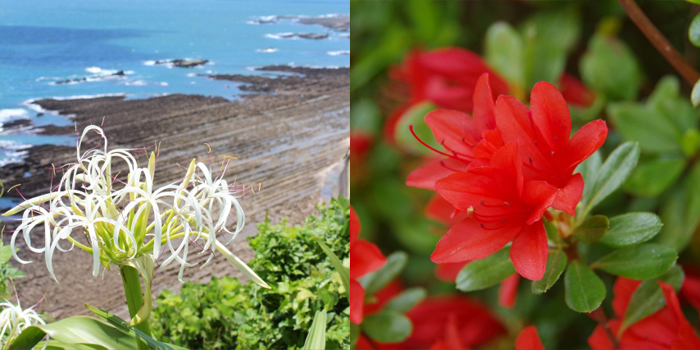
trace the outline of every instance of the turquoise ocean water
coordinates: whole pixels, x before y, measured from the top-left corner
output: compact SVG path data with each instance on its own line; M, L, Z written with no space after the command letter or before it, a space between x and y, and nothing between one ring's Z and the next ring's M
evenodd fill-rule
M259 20L284 15L313 17L349 14L349 0L200 0L196 1L126 0L115 1L71 0L56 1L52 0L18 1L0 0L0 124L19 119L30 119L34 127L47 124L70 125L66 117L46 113L38 118L40 108L30 103L34 99L53 97L64 98L91 97L109 94L125 94L129 99L176 93L211 95L234 99L240 93L232 82L210 80L196 74L262 74L254 71L254 67L277 64L322 67L349 67L350 32L336 32L319 25L303 25L292 19L280 19L275 23L257 24ZM32 130L15 131L5 130L0 126L0 165L21 161L24 150L30 145L47 143L73 145L76 139L71 136L36 136ZM154 60L179 59L210 59L207 65L189 69L153 65ZM285 33L329 33L329 39L317 40L283 38ZM56 85L57 81L86 78L84 82ZM125 75L106 78L101 77L123 70Z

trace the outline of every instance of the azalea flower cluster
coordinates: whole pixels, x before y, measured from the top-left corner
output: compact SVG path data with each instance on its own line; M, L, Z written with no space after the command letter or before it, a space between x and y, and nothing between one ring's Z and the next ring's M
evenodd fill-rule
M96 125L85 128L77 144L77 163L66 166L60 181L49 193L26 201L3 215L7 216L23 212L21 223L12 235L11 244L15 259L22 263L30 263L16 255L16 239L22 235L28 249L34 253L44 253L46 266L52 278L56 279L52 262L55 251L70 251L76 246L93 255L93 275L98 276L100 264L109 269L111 265L143 267L145 259L159 262L161 269L172 263L180 264L179 278L182 282L184 267L192 267L190 245L194 244L203 253L209 253L208 263L217 251L252 280L262 286L268 287L251 269L224 246L221 235L231 233L233 240L245 225L245 216L237 199L247 188L228 183L223 177L229 163L223 164L221 173L216 177L204 163L191 162L183 179L156 189L154 179L156 155L152 152L147 168L141 168L129 149L109 149L104 131ZM86 135L92 131L101 136L103 145L83 151L81 148ZM43 226L43 245L38 246L32 240L32 231ZM127 174L113 174L112 170L116 162L129 169ZM75 238L76 234L85 238L87 246ZM230 217L235 221L235 229L229 230Z
M434 147L419 139L426 146L442 156L411 172L407 180L408 185L435 190L439 196L454 208L451 217L462 215L462 219L442 237L431 257L438 264L463 262L487 257L512 241L510 256L516 270L522 276L531 280L540 280L544 274L548 250L548 242L542 218L550 207L575 216L575 209L580 200L584 185L582 176L574 172L577 166L596 151L605 141L608 130L604 120L589 121L571 138L571 120L567 103L560 91L552 84L541 82L535 85L531 94L530 109L512 96L501 95L494 101L488 74L483 74L474 87L472 116L460 111L442 109L431 112L424 117L441 149Z

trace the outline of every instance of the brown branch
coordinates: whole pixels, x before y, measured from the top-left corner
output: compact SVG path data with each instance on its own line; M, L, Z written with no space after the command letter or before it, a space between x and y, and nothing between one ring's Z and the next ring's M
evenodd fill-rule
M700 79L700 75L685 59L670 43L648 18L637 5L634 0L618 0L625 10L630 18L648 39L664 57L688 83L692 86Z

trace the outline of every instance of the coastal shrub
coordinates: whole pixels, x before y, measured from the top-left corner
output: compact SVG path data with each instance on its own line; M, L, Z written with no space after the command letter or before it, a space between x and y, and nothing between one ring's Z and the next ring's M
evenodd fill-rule
M332 200L329 206L318 205L319 215L307 217L302 226L288 226L286 219L274 226L268 220L258 225L258 234L248 239L251 248L256 251L256 256L249 264L272 288L264 289L252 283L243 284L235 277L214 278L207 284L188 282L181 287L179 295L165 289L157 299L158 306L153 310L154 321L152 328L157 339L191 348L218 349L298 349L302 347L317 310L328 311L326 335L326 349L340 349L349 347L349 303L340 276L314 238L321 238L345 264L349 265L349 202L342 197Z

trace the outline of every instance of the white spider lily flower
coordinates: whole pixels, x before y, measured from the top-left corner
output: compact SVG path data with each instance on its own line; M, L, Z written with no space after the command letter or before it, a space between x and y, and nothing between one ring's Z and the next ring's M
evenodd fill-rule
M0 303L0 327L0 344L8 344L22 332L26 328L39 324L44 325L45 321L41 318L33 308L34 306L23 310L19 302L15 305L8 301Z
M52 259L55 250L69 251L77 246L93 255L93 275L98 276L100 264L109 269L111 265L125 266L144 255L148 255L156 262L164 255L161 268L173 262L181 265L179 278L182 282L184 268L197 265L188 261L191 243L203 253L211 254L203 266L209 262L215 252L221 253L236 267L258 284L268 287L258 276L221 244L221 234L231 234L235 238L245 223L245 216L237 197L224 179L225 166L220 176L214 178L208 166L193 160L182 180L157 188L154 179L156 155L152 153L147 167L142 168L128 149L107 150L107 139L102 129L96 126L88 126L77 143L77 162L66 168L54 192L28 200L2 215L11 215L24 211L21 224L12 236L11 243L15 259L22 263L30 263L17 257L14 247L20 231L31 253L45 253L46 264L51 277L57 280L53 270ZM81 153L81 147L88 131L94 131L101 136L104 147L91 148ZM32 244L30 232L43 224L45 244L40 248ZM111 174L114 161L126 166L128 173ZM233 217L237 227L232 231L226 228ZM62 241L69 241L70 247L66 249L60 246ZM78 241L83 236L88 245Z

